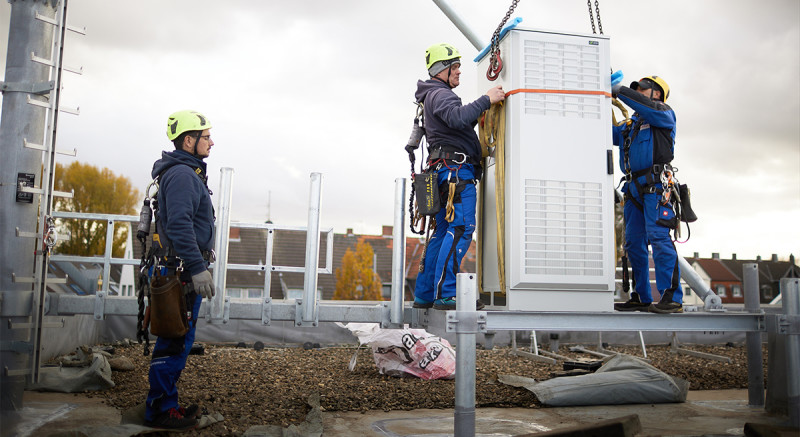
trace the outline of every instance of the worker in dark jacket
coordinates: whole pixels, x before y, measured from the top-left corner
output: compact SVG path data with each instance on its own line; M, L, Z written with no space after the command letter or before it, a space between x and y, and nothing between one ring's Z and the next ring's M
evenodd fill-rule
M489 109L492 104L504 100L504 93L501 86L490 88L486 94L469 104L463 106L461 99L451 90L460 84L460 53L450 44L436 44L426 50L426 62L430 79L425 81L418 81L416 100L424 105L425 130L430 153L428 165L436 171L442 199L442 205L449 204L435 216L436 228L427 244L422 268L416 280L414 308L455 309L456 277L463 257L469 249L476 223L476 184L480 177L481 169L481 146L474 129L480 114ZM450 194L451 183L453 187L452 198Z
M669 232L678 225L673 204L675 198L664 192L663 183L672 173L671 163L674 153L676 119L674 111L665 103L669 95L669 87L663 79L657 76L649 76L632 83L630 87L615 86L612 93L635 111L627 124L613 127L613 142L620 147L620 167L625 175L624 195L625 249L632 268L634 291L627 302L614 304L617 311L647 311L659 313L671 313L682 312L682 292L677 252ZM652 248L657 288L661 296L658 303L653 302L649 280L648 243Z
M211 273L207 269L213 253L214 231L214 213L207 183L205 160L214 144L210 136L211 124L205 116L195 111L179 111L168 117L167 134L177 150L162 153L162 157L153 164L152 176L159 179L158 203L159 207L158 225L162 246L168 248L168 264L179 271L187 306L189 330L182 338L158 338L154 348L149 371L150 388L147 396L145 420L145 425L167 429L191 429L197 425L200 409L197 404L183 408L178 403L177 382L186 364L188 354L194 341L197 318L203 298L212 298L215 293Z

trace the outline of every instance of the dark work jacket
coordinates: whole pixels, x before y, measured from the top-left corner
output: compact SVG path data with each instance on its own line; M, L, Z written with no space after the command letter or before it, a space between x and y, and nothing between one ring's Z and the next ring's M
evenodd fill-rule
M484 95L473 102L462 106L462 101L447 84L436 79L430 79L426 81L418 81L418 86L415 95L417 101L424 103L424 110L425 130L428 144L432 146L451 146L471 157L476 162L481 162L481 146L474 128L481 113L489 109L491 105L489 97Z
M157 195L159 211L158 229L164 245L171 243L176 253L184 262L184 269L194 276L208 268L202 256L202 251L212 250L214 243L214 213L209 191L205 180L206 163L187 152L180 150L162 152L162 157L153 164L152 175L153 179L160 174L159 190Z

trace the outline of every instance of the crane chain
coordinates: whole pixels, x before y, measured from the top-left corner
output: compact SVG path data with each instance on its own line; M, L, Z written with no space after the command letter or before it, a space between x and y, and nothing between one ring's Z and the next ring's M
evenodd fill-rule
M495 80L502 69L502 63L499 52L499 45L500 33L518 4L519 0L512 0L512 3L504 17L494 32L491 41L489 68L486 76L491 80Z
M591 0L587 0L588 10L593 34L597 34L597 30L599 27L599 32L602 36L603 32L600 14L599 0L595 0L595 10L597 18L597 29L595 23L592 7Z

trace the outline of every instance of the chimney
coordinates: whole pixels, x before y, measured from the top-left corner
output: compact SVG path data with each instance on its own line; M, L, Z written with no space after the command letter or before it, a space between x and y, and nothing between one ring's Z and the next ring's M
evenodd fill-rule
M385 237L392 237L393 233L393 226L389 226L386 225L382 226L382 236Z
M733 261L737 260L737 256L736 253L732 253L731 260L735 260Z
M761 262L762 260L762 258L759 254L756 259L757 262Z
M354 236L353 229L354 228L347 228L346 235L347 237L351 237Z
M694 252L693 258L694 257L695 259L699 259L699 252Z
M720 258L720 254L718 253L712 253L712 259L714 259L719 260Z
M772 262L778 262L778 255L776 254L772 254L771 259Z

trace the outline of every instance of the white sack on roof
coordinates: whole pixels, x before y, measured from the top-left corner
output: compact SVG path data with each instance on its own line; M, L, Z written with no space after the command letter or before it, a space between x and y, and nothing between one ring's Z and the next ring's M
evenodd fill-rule
M381 329L377 323L351 323L338 325L349 330L358 338L361 345L368 345L372 347L374 360L381 374L400 377L413 376L428 380L437 379L451 379L455 377L455 351L447 340L432 335L421 329ZM350 363L350 369L354 369L356 354Z
M500 375L498 380L508 385L525 388L533 392L541 403L550 406L569 406L670 403L685 402L689 387L688 381L673 377L632 356L618 354L610 359L594 373L586 375L554 378L543 382L537 382L533 379L512 375Z
M26 390L72 393L78 393L88 391L101 391L115 386L112 377L112 370L106 357L100 353L93 353L91 364L87 367L55 367L45 366L40 369L40 380L37 384L30 383L26 386Z

